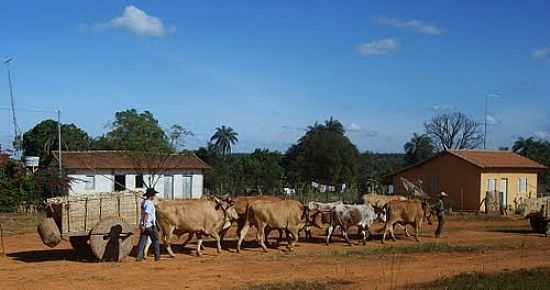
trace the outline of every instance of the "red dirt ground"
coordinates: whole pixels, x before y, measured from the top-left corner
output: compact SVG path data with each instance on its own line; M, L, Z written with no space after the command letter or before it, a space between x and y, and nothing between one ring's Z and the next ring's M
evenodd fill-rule
M235 242L231 239L225 244L230 248L217 256L213 243L207 243L207 247L200 258L194 255L194 243L184 247L173 247L177 252L176 258L170 258L164 253L161 262L154 262L152 258L140 263L134 261L133 257L128 257L121 263L102 263L76 258L73 254L69 243L64 241L54 249L42 245L37 234L20 234L5 237L6 257L0 257L0 289L145 289L150 287L172 289L230 289L258 283L301 280L320 281L345 280L354 283L343 287L351 289L396 289L412 283L423 283L432 281L444 276L451 276L464 272L491 272L523 268L550 267L550 239L530 232L526 221L520 218L490 220L486 221L474 218L450 217L442 239L436 240L433 236L434 226L424 226L422 233L422 243L437 242L453 245L482 246L487 249L473 252L422 253L408 254L380 254L364 256L348 256L333 253L339 251L415 245L415 240L400 235L398 242L389 241L381 246L378 235L365 246L359 245L348 247L338 235L329 247L320 242L320 230L317 234L318 242L301 241L292 253L288 253L285 247L270 249L268 253L263 253L253 240L254 230L241 254L234 253Z

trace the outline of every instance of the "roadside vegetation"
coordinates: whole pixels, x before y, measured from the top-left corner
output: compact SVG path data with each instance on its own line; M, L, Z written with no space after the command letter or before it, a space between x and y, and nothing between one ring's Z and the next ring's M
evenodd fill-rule
M524 269L513 271L506 271L494 273L481 273L477 272L471 273L463 273L453 277L445 277L429 284L413 285L403 288L408 289L423 289L438 290L440 289L453 290L539 290L550 289L550 268L537 268L533 269Z
M353 289L353 282L342 280L332 280L324 282L317 281L297 280L298 281L284 282L272 282L268 283L254 284L246 285L236 289L241 290L330 290L349 289Z

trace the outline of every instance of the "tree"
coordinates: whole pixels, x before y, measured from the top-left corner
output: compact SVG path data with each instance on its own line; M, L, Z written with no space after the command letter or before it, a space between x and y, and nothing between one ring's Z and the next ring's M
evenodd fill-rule
M266 192L274 193L281 188L281 181L284 174L284 170L280 165L282 157L279 152L273 152L266 149L255 149L255 151L251 154L242 159L243 166L242 166L245 179L245 183L248 188L253 188L262 194Z
M297 144L292 145L286 152L283 163L286 168L287 176L289 182L295 184L307 184L313 181L319 182L323 184L339 184L343 183L350 184L354 182L357 176L358 166L358 151L356 147L347 137L343 135L341 130L332 130L337 127L325 126L329 122L335 124L340 122L331 119L323 125L316 123L307 131L305 135L298 140Z
M171 126L169 133L170 143L171 147L175 149L176 150L183 147L185 143L184 142L184 138L187 136L193 136L192 132L184 128L180 125L176 125Z
M416 133L414 133L410 141L404 145L405 155L404 160L405 158L405 165L411 165L419 162L429 158L434 154L434 147L431 140L428 136L424 134L420 135Z
M222 125L221 127L217 127L215 133L210 139L213 144L220 154L224 155L231 154L232 146L238 142L238 133L233 130L233 128Z
M165 132L160 126L158 121L151 112L147 111L140 113L134 109L130 109L125 111L115 112L115 119L110 125L111 131L93 141L93 149L116 150L121 150L133 164L134 170L139 174L149 176L148 180L144 180L146 187L153 188L167 168L168 161L174 156L176 149L184 144L183 138L193 133L178 125L172 126L170 132Z
M360 155L359 160L359 187L363 193L373 189L378 191L380 185L391 183L388 177L392 173L397 171L404 167L404 154L388 153L374 153L367 151Z
M329 131L335 132L341 135L343 135L345 134L345 130L343 124L337 120L333 119L332 115L330 118L330 119L325 121L324 124L324 128Z
M42 164L48 164L50 160L50 154L52 150L58 150L58 122L50 119L41 122L36 125L30 130L23 134L23 151L25 156L39 156ZM61 124L62 144L62 150L88 150L90 147L91 139L86 132L79 128L74 124Z
M462 149L471 149L476 148L483 143L483 137L480 130L480 124L469 118L463 113L459 112L447 113L440 114L434 117L429 121L424 123L424 127L427 135L432 139L433 143L437 146L439 150Z
M155 119L152 113L148 111L139 114L134 108L128 110L115 113L115 120L110 124L111 131L97 139L94 145L95 149L102 149L115 150L163 152L169 151L173 151L169 138L164 130L160 127L157 119Z
M527 138L519 137L514 143L512 147L513 151L528 158L538 162L550 168L550 142L542 140L532 137ZM550 189L550 170L546 169L540 176L539 181L541 185L540 190L544 191Z

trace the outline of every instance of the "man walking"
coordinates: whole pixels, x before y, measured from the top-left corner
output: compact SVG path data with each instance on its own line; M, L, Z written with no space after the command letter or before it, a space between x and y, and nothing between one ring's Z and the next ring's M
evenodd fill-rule
M144 252L145 244L148 238L150 238L154 246L154 251L155 261L160 261L160 248L159 235L158 230L156 226L156 212L153 200L157 192L154 188L147 188L147 189L144 195L144 200L141 207L141 216L139 224L140 232L141 232L138 246L138 250L137 254L136 261L142 261L144 258Z
M444 199L448 197L448 196L445 192L441 192L439 196L439 198L437 202L432 209L436 212L438 221L438 225L436 230L435 233L435 238L439 238L443 229L444 223L444 213L445 215Z

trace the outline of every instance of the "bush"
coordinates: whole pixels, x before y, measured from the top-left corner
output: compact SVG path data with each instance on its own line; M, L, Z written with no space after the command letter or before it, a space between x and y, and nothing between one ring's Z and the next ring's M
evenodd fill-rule
M14 212L23 205L33 205L36 209L46 198L58 195L65 195L68 191L68 185L70 180L65 176L60 177L56 169L52 168L43 168L32 174L26 174L25 170L18 162L10 161L0 168L0 198L0 212Z

